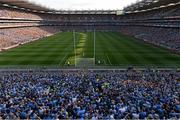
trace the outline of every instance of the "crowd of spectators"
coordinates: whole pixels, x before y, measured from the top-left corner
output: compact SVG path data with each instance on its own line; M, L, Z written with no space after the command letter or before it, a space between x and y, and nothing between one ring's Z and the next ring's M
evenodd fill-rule
M101 70L90 70L86 71L76 70L31 70L27 71L0 71L0 119L94 119L92 120L99 119L180 119L180 100L179 96L180 90L180 71L161 71L147 70L143 71L107 70L99 71Z
M139 12L135 13L126 14L120 18L124 19L156 19L163 18L161 19L169 17L180 16L180 11L179 13L180 9L180 5L176 5L174 6L164 7L162 8L151 10L143 12Z
M37 14L29 12L28 12L21 10L16 9L7 7L2 7L1 5L0 10L0 19L1 17L6 18L13 18L11 19L16 18L31 19L41 19L41 17Z
M41 17L37 14L20 10L7 7L2 7L1 5L0 10L0 51L6 49L19 45L23 43L29 42L33 40L36 40L40 38L55 34L56 33L60 31L59 27L43 26L41 26Z
M120 32L124 34L136 37L136 38L141 39L147 42L152 43L156 45L164 47L175 51L180 52L180 28L170 28L158 27L142 26L125 26L121 28L120 27Z
M92 23L88 24L87 22L96 21L96 22L101 21L111 21L115 19L114 17L118 17L115 15L92 15L94 16L88 15L65 15L45 14L37 14L29 12L25 12L25 11L7 7L1 7L0 10L0 50L5 50L6 48L10 48L22 43L27 42L47 36L48 36L60 31L71 31L74 29L79 30L83 30L85 31L89 29L94 29L93 25L91 28ZM108 28L113 29L110 25L103 29L110 29ZM86 25L82 26L82 21L86 21ZM102 26L101 26L100 26L96 28L101 30ZM76 28L73 27L76 26ZM68 23L71 22L73 23Z
M12 8L5 7L1 7L0 10L0 18L7 18L16 19L33 20L39 20L52 21L65 22L69 22L73 21L80 22L84 21L88 22L97 21L95 22L101 21L99 22L106 21L111 21L116 20L119 18L115 15L110 15L106 14L108 15L102 14L102 15L100 14L96 15L95 13L94 15L88 14L82 14L84 15L78 14L70 14L72 15L64 14L56 14L42 13L44 14L40 13L34 13L25 11Z
M123 26L121 27L120 28L120 32L127 35L136 37L137 38L146 41L155 45L162 46L169 49L177 52L180 53L180 18L180 5L177 5L173 6L165 7L158 9L152 10L144 12L134 13L126 14L120 18L122 18L122 23L119 24Z
M0 49L1 49L13 46L19 44L29 42L33 40L34 40L48 36L56 33L59 32L59 27L41 26L43 27L28 27L16 28L0 29Z
M35 21L34 23L32 22L27 23L29 22L19 22L13 23L7 22L5 23L0 23L0 28L4 27L2 28L7 27L11 27L15 26L13 27L24 26L33 26L42 25L40 23L36 23Z
M153 71L149 70L143 71L95 71L72 71L68 70L58 71L40 71L30 70L28 71L0 71L0 119L79 119L124 119L122 118L129 119L180 119L180 82L180 72L176 71ZM95 26L91 22L96 22L101 25L97 25L97 29L111 30L117 28L116 26L110 26L108 22L122 22L121 24L128 21L134 24L132 20L161 19L168 17L176 16L180 15L179 9L178 5L174 8L170 7L143 13L129 14L121 16L111 15L72 15L36 14L10 8L0 7L0 20L6 18L10 18L14 19L19 18L24 19L23 23L14 22L1 22L0 26L19 25L32 25L35 27L4 28L0 30L0 50L4 48L38 39L58 32L61 28L57 26L35 26L40 24L35 22L29 23L25 23L25 19L32 20L46 20L56 24L64 22L78 22L78 24L83 24L80 22L90 22L90 24L85 27L79 26L79 30L85 29L83 30L91 29ZM123 25L119 27L119 32L142 39L157 45L163 46L176 51L180 52L180 32L179 28L165 27L152 27L153 22L151 20L147 21L149 26L143 26L144 23L140 25ZM74 26L64 26L66 31L74 29ZM105 28L105 23L108 23ZM171 22L167 24L171 25Z
M116 14L108 15L95 15L97 14L91 15L86 14L80 15L81 14L64 15L60 14L34 13L16 9L7 7L1 7L0 10L0 50L4 47L10 47L11 45L18 44L24 42L31 41L32 39L36 39L50 35L55 33L59 31L70 31L74 30L81 31L86 31L95 29L100 30L119 31L130 36L134 36L147 41L167 48L173 50L180 52L180 44L179 40L180 32L179 33L180 24L179 26L180 20L176 17L180 16L180 5L173 6L165 7L158 9L152 10L144 12L134 13L122 15L114 15ZM30 25L32 27L26 27ZM4 29L6 27L9 29ZM21 28L18 27L21 26Z

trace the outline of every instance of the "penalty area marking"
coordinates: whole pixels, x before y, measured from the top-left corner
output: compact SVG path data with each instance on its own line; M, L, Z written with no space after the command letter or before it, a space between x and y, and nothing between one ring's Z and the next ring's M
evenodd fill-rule
M63 61L66 59L69 54L71 54L71 52L66 52L66 53L63 58L59 63L59 65L62 65ZM70 49L70 46L66 48L65 51ZM65 64L64 63L64 65L65 65Z
M107 65L106 61L103 59L105 65Z
M111 65L112 65L108 55L106 53L106 56L108 60L108 61L110 64Z
M106 60L104 59L100 59L99 61L98 59L98 64L99 66L99 62L100 60L100 64L107 65Z
M69 54L68 52L67 52L59 64L60 65L62 65L62 63Z

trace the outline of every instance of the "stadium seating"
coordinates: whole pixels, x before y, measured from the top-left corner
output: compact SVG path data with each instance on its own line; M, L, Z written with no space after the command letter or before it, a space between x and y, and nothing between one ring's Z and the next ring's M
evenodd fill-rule
M171 50L175 51L179 53L180 51L180 33L179 28L180 30L180 24L179 26L180 19L179 17L180 15L178 11L180 10L180 5L178 4L179 5L162 8L157 9L144 12L132 13L122 16L123 23L120 24L124 26L120 28L120 32L127 35L133 36L137 38L141 39L147 42L152 43L158 46L162 46Z
M100 119L180 119L179 83L180 77L180 71L176 70L162 70L158 71L149 69L145 70L83 70L49 70L45 69L27 70L8 70L0 69L0 119L93 119L91 120ZM164 47L174 51L180 52L180 5L175 5L173 6L165 7L143 12L124 13L123 15L116 15L112 14L108 15L84 14L65 14L35 13L9 7L0 6L0 51L4 50L54 34L60 31L71 31L75 30L80 31L89 31L95 29L101 31L117 31L127 35L131 36L155 45Z
M165 28L152 27L136 26L126 26L124 27L120 30L120 31L125 34L128 35L134 36L139 39L141 39L147 42L152 43L156 45L160 46L176 51L180 52L180 42L179 38L180 34L179 28Z
M23 40L18 40L18 37L14 36L16 34L12 34L12 40L7 39L7 45L4 46L3 42L0 46L8 47L13 43L18 43L21 41L25 42L29 39L38 39L39 37L43 37L50 34L48 29L54 30L54 32L63 31L70 31L75 30L79 31L94 30L92 29L107 31L105 30L112 31L119 31L130 36L134 36L147 41L154 44L158 45L163 46L174 51L180 52L179 43L179 33L178 29L180 28L179 24L180 20L179 16L179 5L174 5L176 6L171 6L152 10L144 12L132 13L126 13L123 15L118 16L116 15L95 15L97 14L91 15L81 15L77 14L73 15L51 14L42 14L38 13L26 12L25 11L7 7L1 7L0 12L0 29L9 28L5 31L11 31L10 28L13 28L12 30L19 30L13 27L18 27L24 28L21 27L27 27L25 29L29 26L34 27L41 31L41 28L45 28L38 35L32 31L32 35L31 32L32 28L28 28L29 36L25 32L22 36ZM5 39L5 36L9 33L6 33L2 30L0 39ZM51 34L55 34L52 31ZM27 30L22 30L25 31Z
M99 71L97 70L84 72L79 70L65 70L61 71L55 70L51 71L51 70L40 71L36 70L29 70L25 71L0 71L0 119L176 119L180 118L179 93L178 94L179 86L178 80L180 79L180 73L177 71L166 70L162 71L144 70L146 71L129 71L123 70L119 71L105 70Z
M41 23L42 21L41 17L33 13L27 12L22 11L24 10L17 10L12 8L2 7L0 9L0 49L4 50L2 49L10 48L23 43L29 42L33 40L36 40L40 38L48 36L60 31L59 28L60 27L54 27L42 26L43 24Z
M22 10L15 9L7 7L2 7L1 5L0 10L0 17L7 18L16 18L31 19L41 19L41 17L39 17L39 16L35 14L30 12L26 12Z
M60 30L56 27L51 28L53 27L23 27L21 28L13 28L5 29L1 29L0 34L1 38L0 36L0 41L3 41L0 44L0 48L2 49L19 44L29 42L33 40L37 40L37 39L45 37L53 34L59 31Z

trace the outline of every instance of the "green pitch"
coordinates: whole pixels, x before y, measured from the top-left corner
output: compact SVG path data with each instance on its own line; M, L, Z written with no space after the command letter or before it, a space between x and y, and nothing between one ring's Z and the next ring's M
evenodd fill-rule
M68 61L73 67L75 63L75 50L78 58L93 58L94 54L94 43L93 38L94 32L82 33L76 33L76 47L74 50L73 33L71 32L64 32L52 36L35 41L9 50L8 51L0 52L0 66L18 66L23 65L28 66L26 65L39 66L67 66ZM158 67L180 67L180 55L174 54L162 48L155 47L130 37L119 34L121 33L111 32L96 32L96 45L95 49L96 49L95 61L96 65L107 66L127 66L131 65L139 67L149 67L153 66Z

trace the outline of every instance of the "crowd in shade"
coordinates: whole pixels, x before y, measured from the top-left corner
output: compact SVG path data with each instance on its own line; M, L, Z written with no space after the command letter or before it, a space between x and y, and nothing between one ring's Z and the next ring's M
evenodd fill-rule
M124 27L120 29L120 32L127 35L133 36L139 39L141 39L147 42L152 43L156 45L164 47L174 51L176 51L180 53L180 28L171 28L155 27L139 26L124 26Z
M93 119L91 120L100 119L180 119L180 82L179 84L180 76L180 71L165 71L146 70L142 71L110 70L83 70L60 70L30 70L28 71L0 71L0 119Z
M122 16L123 23L123 27L120 28L120 32L127 35L132 36L145 41L151 43L155 45L164 47L177 52L179 53L180 51L180 28L179 24L180 20L180 5L175 5L177 6L171 6L155 10L148 11L144 12L129 14Z
M148 10L144 12L139 12L131 14L127 14L124 16L121 17L124 19L150 19L148 20L155 19L160 19L172 17L180 17L180 5L178 4L179 5L164 7L160 7L162 8L152 10ZM129 11L124 10L127 12Z
M34 13L27 11L17 9L8 7L2 7L1 5L0 10L0 17L7 18L17 18L32 19L41 19L41 17Z

